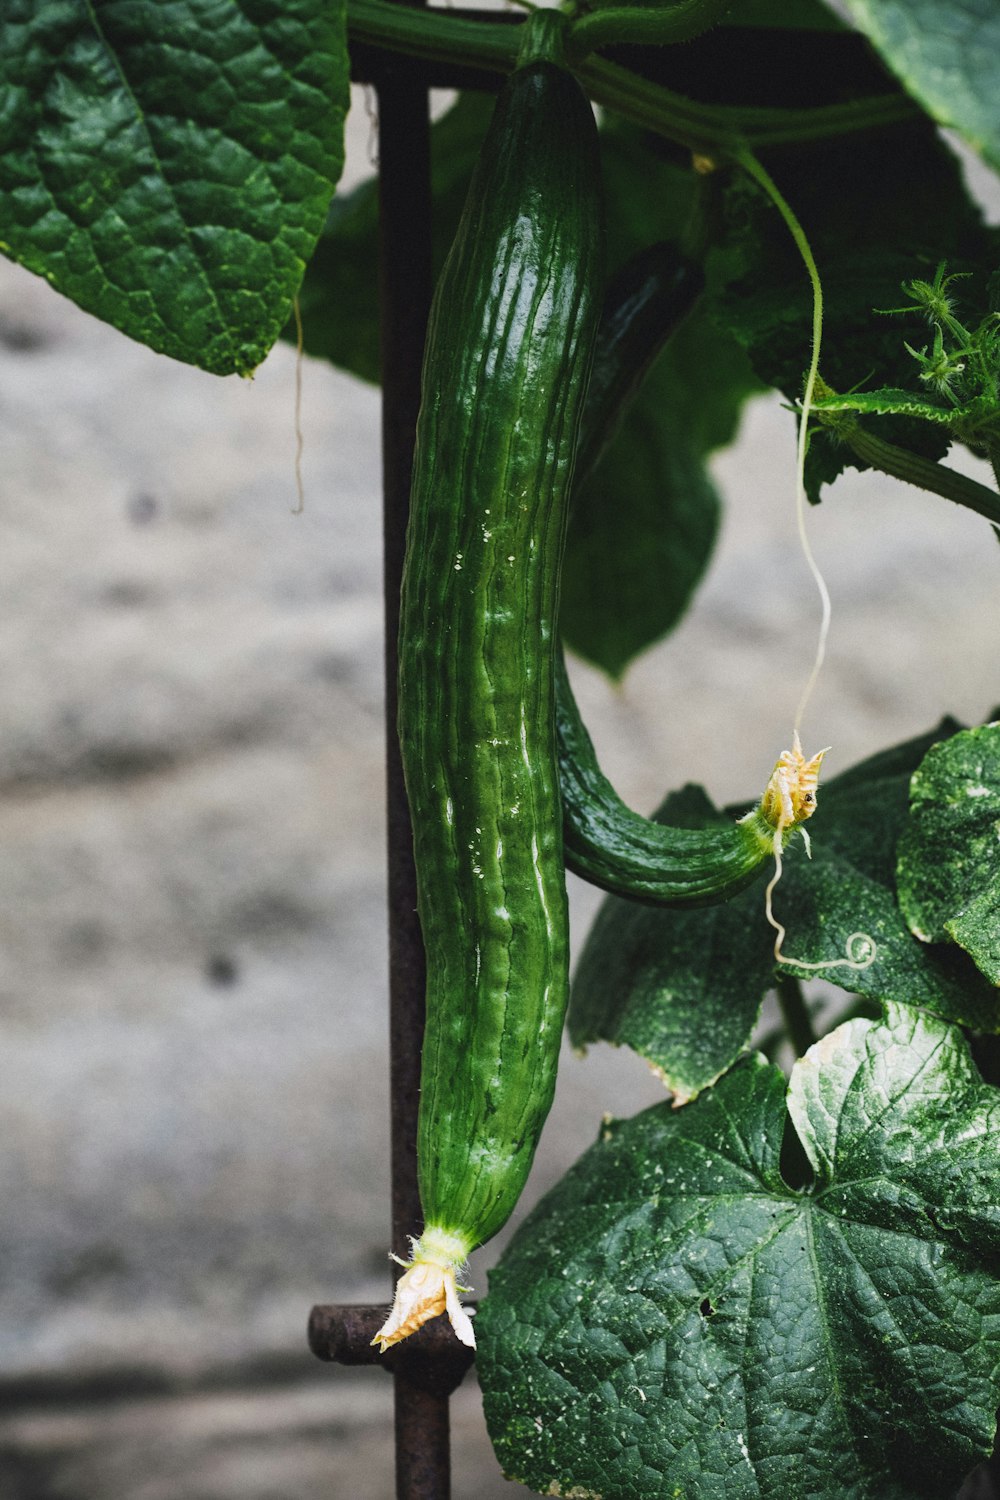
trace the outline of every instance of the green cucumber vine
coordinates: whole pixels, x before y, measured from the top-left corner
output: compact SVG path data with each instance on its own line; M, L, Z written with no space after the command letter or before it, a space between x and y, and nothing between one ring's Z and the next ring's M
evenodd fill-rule
M539 1494L625 1500L951 1500L990 1454L1000 1397L1000 748L995 633L985 621L968 648L982 670L981 723L941 722L834 775L798 738L827 650L832 602L810 547L809 502L835 508L844 469L872 470L955 503L1000 529L1000 235L971 194L952 142L957 134L995 170L1000 156L1000 6L950 0L671 0L649 5L589 3L503 15L373 0L288 0L279 13L229 0L183 7L183 46L164 34L157 0L81 7L16 4L1 15L0 248L86 308L155 349L219 374L249 374L281 334L365 380L378 379L377 187L337 195L350 64L393 80L456 84L460 96L432 128L436 296L424 361L400 636L399 718L429 975L418 1152L423 1214L379 1342L393 1345L442 1311L476 1355L488 1426L502 1471ZM575 655L614 678L682 621L711 559L723 502L709 459L732 441L749 396L777 392L797 426L796 460L771 465L820 595L819 641L808 617L760 668L759 710L786 748L774 766L743 764L739 730L720 701L710 729L730 742L746 798L720 810L692 779L646 817L626 806L602 771L571 684ZM564 1018L571 1044L629 1046L664 1081L664 1101L630 1120L594 1120L595 1144L519 1224L517 1208L553 1095ZM566 871L606 892L569 983ZM474 1320L463 1303L465 1257L516 1217ZM803 686L793 722L778 723L773 682ZM784 600L784 565L768 575L769 598Z

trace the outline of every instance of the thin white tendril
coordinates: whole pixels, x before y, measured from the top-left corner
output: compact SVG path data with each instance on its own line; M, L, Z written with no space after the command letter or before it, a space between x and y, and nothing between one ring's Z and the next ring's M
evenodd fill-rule
M801 549L816 585L821 600L821 616L813 665L796 709L794 727L796 733L800 732L805 711L812 697L824 662L832 614L831 598L824 578L813 553L806 524L805 464L808 445L808 427L818 370L822 321L822 296L817 279L814 285L814 309L812 355L805 383L798 430L796 472L796 520Z
M380 164L379 155L379 120L378 97L377 92L371 84L365 83L363 87L363 100L365 113L368 119L369 129L367 145L367 153L368 163L371 168L378 170Z
M845 967L858 971L866 969L874 963L877 955L877 945L870 935L859 931L851 934L846 941L846 957L812 962L797 959L783 953L783 946L787 933L786 928L774 914L772 902L773 892L782 876L782 841L785 825L779 825L774 834L773 849L775 861L775 870L765 890L765 914L776 935L773 947L773 955L776 961L785 965L812 972L819 972L830 968Z
M808 427L818 374L823 324L823 297L821 281L812 251L802 226L770 175L753 154L746 149L738 154L739 162L761 187L781 214L792 236L809 276L813 299L811 356L804 387L798 427L796 465L796 522L801 549L820 596L821 616L813 665L799 700L794 721L794 736L797 744L805 711L813 695L824 662L832 615L830 594L811 547L806 522L805 464L808 447ZM839 966L863 971L876 960L877 946L872 936L862 932L852 933L847 940L845 958L813 962L795 959L782 953L786 929L773 912L773 893L782 875L782 843L789 823L782 817L774 831L773 845L775 868L765 892L765 911L768 922L775 931L774 956L778 962L814 973Z
M296 443L294 466L294 473L297 497L297 502L291 513L298 515L303 513L305 506L305 498L302 468L304 437L302 425L302 374L304 358L304 336L299 297L297 291L293 299L293 311L296 330L296 352L294 398L294 427Z
M751 152L743 151L738 158L742 166L761 186L783 218L794 240L809 277L812 290L812 318L811 357L805 380L798 427L796 470L796 522L801 549L820 596L821 617L814 661L797 707L793 726L796 733L800 732L805 711L816 687L825 657L832 613L829 591L810 544L806 523L805 465L808 446L808 427L818 374L823 324L823 295L821 281L812 251L802 226L770 175Z

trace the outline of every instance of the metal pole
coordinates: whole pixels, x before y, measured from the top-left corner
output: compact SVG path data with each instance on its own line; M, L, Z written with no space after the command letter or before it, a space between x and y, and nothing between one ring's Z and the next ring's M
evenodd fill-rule
M419 1082L419 1058L424 1022L424 954L417 913L411 830L396 729L399 602L423 344L431 292L429 142L426 89L401 75L379 87L380 245L380 295L383 396L382 414L386 732L388 836L389 970L392 1113L392 1249L402 1257L408 1250L407 1235L418 1231L420 1212L416 1175L415 1137Z
M386 722L388 849L392 1248L403 1259L409 1252L408 1236L422 1229L416 1162L416 1130L424 1014L424 954L417 913L411 830L396 729L399 601L423 348L433 284L428 87L439 79L411 60L397 63L377 49L352 48L352 77L374 83L378 94L380 223L379 274L381 329ZM446 1319L437 1318L383 1356L372 1347L372 1339L385 1317L386 1307L323 1304L311 1309L309 1343L318 1359L349 1365L377 1365L393 1376L395 1392L396 1500L451 1500L448 1399L471 1366L474 1354L456 1339ZM495 77L460 68L448 84L494 89Z
M416 1123L419 1094L419 1066L424 1014L424 955L417 915L410 825L396 731L396 689L399 598L423 344L432 287L429 119L426 86L401 72L386 74L379 84L380 248L380 286L383 411L384 567L389 891L391 1136L392 1142L392 1243L395 1254L406 1257L409 1235L420 1231L420 1209L416 1170ZM394 1371L397 1500L450 1500L449 1395L420 1369L407 1366Z

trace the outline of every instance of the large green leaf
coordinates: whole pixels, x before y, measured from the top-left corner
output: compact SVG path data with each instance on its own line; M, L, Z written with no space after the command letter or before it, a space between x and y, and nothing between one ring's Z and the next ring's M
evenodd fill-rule
M795 1066L788 1089L788 1110L817 1177L808 1192L794 1193L781 1178L778 1158L787 1123L782 1075L758 1057L748 1058L684 1112L661 1106L603 1128L600 1138L525 1222L490 1278L490 1292L477 1319L478 1367L490 1432L503 1470L542 1494L622 1500L947 1500L969 1468L989 1452L1000 1389L1000 1094L980 1081L960 1034L938 1020L891 1005L886 1024L852 1021L821 1041Z
M719 498L705 468L709 454L733 440L745 397L761 388L742 349L697 308L675 333L652 370L610 448L574 498L564 567L560 624L571 649L618 679L635 656L663 636L680 620L710 559L719 525ZM624 262L640 246L657 241L682 242L695 205L698 182L693 173L664 161L640 131L617 124L602 133L602 159L608 207L609 251L612 264Z
M729 901L693 910L657 909L615 897L606 898L590 930L574 976L568 1024L571 1042L580 1048L600 1039L631 1047L653 1065L678 1103L686 1102L718 1078L744 1050L757 1021L763 997L773 982L771 945L761 924L761 888L757 886ZM690 785L669 795L656 814L658 820L675 827L696 828L724 821L700 787Z
M305 351L373 383L380 381L378 284L377 279L379 203L378 179L372 178L333 200L315 253L307 269L300 296ZM436 274L440 270L455 233L475 160L495 104L491 97L467 92L432 126L433 262ZM294 340L295 328L287 327L284 336Z
M765 921L763 887L756 884L724 904L693 910L657 909L611 896L602 904L576 967L569 1013L569 1035L576 1047L603 1040L633 1048L659 1072L679 1103L686 1101L713 1082L748 1045L765 994L779 975L810 977L792 963L774 964L774 931ZM774 910L788 930L783 953L811 964L844 957L851 935L864 932L876 942L875 962L860 971L838 966L824 971L823 977L871 1000L897 999L985 1032L1000 1031L1000 997L951 944L928 946L914 939L895 895L896 846L906 825L909 778L932 743L958 727L947 719L934 732L886 751L820 786L819 807L810 822L812 860L797 837L786 848L783 878L774 893ZM670 796L656 815L664 821L687 827L731 819L737 810L718 814L698 787Z
M912 778L910 816L899 846L898 881L901 906L914 933L924 942L952 941L968 952L984 975L995 985L1000 985L1000 724L995 723L958 734L930 751Z
M1000 95L997 88L997 58L1000 53L1000 9L995 0L845 0L850 15L904 85L938 123L955 128L995 166L1000 167Z
M916 401L927 395L907 343L918 349L930 342L926 320L917 311L901 317L874 310L900 307L903 283L915 277L929 278L940 261L970 279L957 282L958 307L986 305L986 285L1000 257L1000 240L969 196L959 163L926 120L917 120L845 141L818 144L799 156L785 155L773 163L774 179L798 217L811 244L823 284L825 306L821 374L833 389L842 393L859 387L913 390ZM724 193L725 238L710 262L712 307L720 323L745 346L758 377L782 390L791 403L799 400L811 350L812 292L804 267L781 216L754 184L735 173ZM950 435L897 407L897 413L878 417L880 436L935 460L945 456ZM807 462L807 485L812 499L847 466L869 467L831 434L818 429L813 436Z
M249 373L263 359L284 324L341 171L348 75L344 0L44 0L5 0L0 15L0 248L87 310L158 351L217 373Z
M719 498L705 466L708 455L733 439L745 397L760 388L741 349L697 311L677 331L650 374L637 401L603 460L577 493L568 536L560 619L564 637L576 652L618 679L635 656L668 632L683 615L710 559L719 525Z
M909 773L899 771L881 776L853 776L843 784L831 780L821 798L821 807L811 822L813 858L807 859L804 847L796 842L789 849L785 876L774 894L774 910L789 930L783 953L814 963L843 957L856 933L875 940L875 961L860 971L844 967L823 970L823 978L871 1000L894 999L927 1009L945 1018L984 1032L1000 1031L1000 998L953 945L923 945L912 935L898 901L895 868L897 847L907 821ZM781 967L789 974L809 977L789 962Z

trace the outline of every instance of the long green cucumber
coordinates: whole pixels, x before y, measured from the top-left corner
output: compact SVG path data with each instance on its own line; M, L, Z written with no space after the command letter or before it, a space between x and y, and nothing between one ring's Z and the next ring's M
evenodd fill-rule
M576 874L609 892L650 904L699 906L725 900L761 876L774 852L779 803L766 794L759 807L728 829L680 830L641 816L624 803L601 770L590 737L582 721L560 651L556 666L556 720L566 866ZM637 255L613 280L606 295L582 425L575 483L581 483L603 455L653 363L699 294L703 282L699 269L667 245L655 245ZM795 821L784 825L781 838Z
M418 1131L418 1163L424 1226L379 1342L385 1348L446 1307L461 1338L472 1343L472 1328L457 1302L456 1274L468 1253L502 1227L520 1194L551 1101L568 989L568 934L554 712L555 641L560 569L576 442L600 311L604 231L596 127L591 107L573 77L557 63L564 18L542 10L528 23L528 54L504 86L475 171L455 241L436 290L425 356L401 612L399 729L413 825L419 912L427 960L426 1018Z

